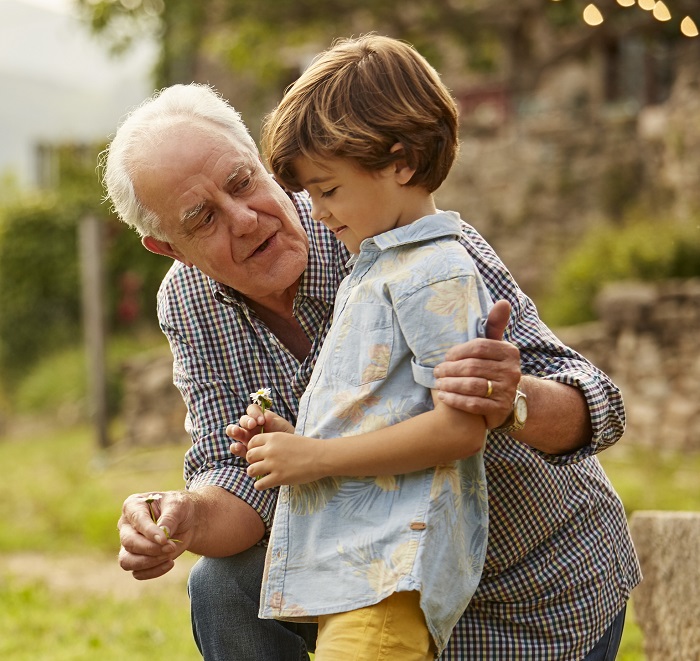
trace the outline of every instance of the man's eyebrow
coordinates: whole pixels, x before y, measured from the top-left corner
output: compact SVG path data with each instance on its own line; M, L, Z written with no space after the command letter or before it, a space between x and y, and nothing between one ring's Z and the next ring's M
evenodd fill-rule
M233 180L238 177L239 174L241 170L244 166L245 165L241 164L228 176L224 183L224 186L227 186Z
M181 223L184 224L196 217L200 213L206 203L202 200L194 207L190 209L183 212L180 219Z
M206 202L202 200L195 206L183 212L180 218L181 224L186 224L193 219L197 217L205 206ZM238 176L244 165L239 165L226 179L223 186L225 187Z

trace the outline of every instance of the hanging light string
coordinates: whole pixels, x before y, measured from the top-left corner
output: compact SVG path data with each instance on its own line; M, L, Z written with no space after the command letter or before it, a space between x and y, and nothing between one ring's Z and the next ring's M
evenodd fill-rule
M670 21L674 18L667 4L662 0L616 0L617 4L625 8L630 8L634 7L648 12L657 20L661 22L666 22ZM595 3L592 2L583 9L582 16L585 23L591 26L597 26L602 24L606 18L601 10ZM696 23L689 15L685 15L680 21L679 29L682 34L687 37L696 37L700 34ZM558 3L561 0L551 0Z

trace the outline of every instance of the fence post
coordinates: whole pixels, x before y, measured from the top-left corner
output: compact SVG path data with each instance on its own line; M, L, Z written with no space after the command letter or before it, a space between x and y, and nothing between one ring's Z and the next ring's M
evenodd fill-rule
M105 353L105 312L104 308L105 286L103 244L103 223L95 216L90 214L82 218L79 225L79 246L81 270L83 323L86 350L88 378L88 402L90 418L94 424L98 449L103 450L109 446Z

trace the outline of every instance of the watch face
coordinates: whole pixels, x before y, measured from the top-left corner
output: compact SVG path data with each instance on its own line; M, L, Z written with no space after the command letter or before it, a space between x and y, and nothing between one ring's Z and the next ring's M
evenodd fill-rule
M525 397L517 397L515 403L515 407L514 411L516 419L520 422L525 422L527 415L527 405Z

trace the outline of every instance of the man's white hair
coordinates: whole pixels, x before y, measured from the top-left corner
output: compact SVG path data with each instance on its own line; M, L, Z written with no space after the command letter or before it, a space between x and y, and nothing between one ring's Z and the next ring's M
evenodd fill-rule
M209 85L192 83L187 85L177 84L157 92L128 114L117 130L108 148L100 155L99 166L103 173L102 182L113 209L122 221L132 227L142 236L150 236L162 240L168 240L160 228L160 221L156 214L144 207L135 194L133 182L134 170L142 147L162 135L164 129L183 120L212 123L230 131L231 137L258 153L257 145L250 135L238 112Z

